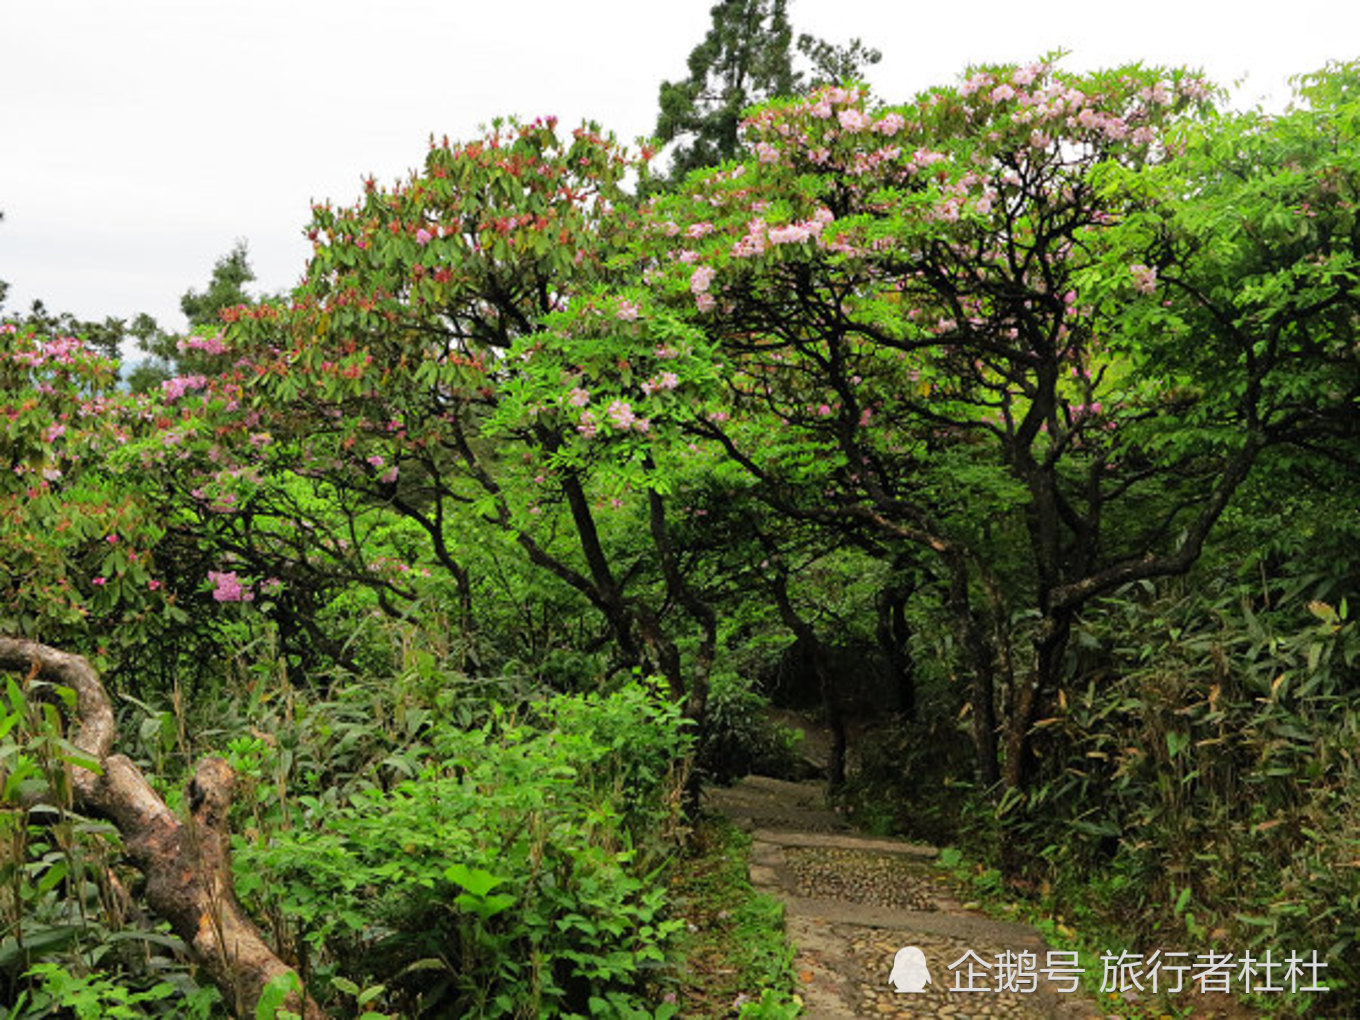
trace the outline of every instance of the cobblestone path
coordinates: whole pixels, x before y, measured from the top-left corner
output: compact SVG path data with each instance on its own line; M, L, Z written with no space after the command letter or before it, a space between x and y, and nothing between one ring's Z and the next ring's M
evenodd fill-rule
M706 793L706 806L724 813L753 836L751 878L755 887L782 900L808 1018L832 1020L854 1017L929 1017L1091 1018L1105 1016L1087 995L1061 992L1072 983L1043 974L1049 948L1031 926L992 920L962 907L932 864L936 849L905 842L854 835L836 814L825 809L823 785L750 777L730 788L715 788ZM897 951L912 945L923 951L932 980L920 993L898 993L889 979ZM1034 990L994 991L996 958L1005 953L1033 953ZM971 984L986 991L968 991L970 964L975 975ZM966 955L970 951L979 959L975 966ZM1013 987L1026 989L1023 977Z

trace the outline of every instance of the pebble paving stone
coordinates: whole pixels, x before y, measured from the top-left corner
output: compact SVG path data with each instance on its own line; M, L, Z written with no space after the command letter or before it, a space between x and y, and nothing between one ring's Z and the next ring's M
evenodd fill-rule
M963 907L930 862L939 853L933 848L900 841L854 835L837 813L826 810L823 785L750 777L732 787L707 791L706 802L752 834L751 879L756 888L783 900L807 1017L824 1020L858 1017L1047 1018L1095 1018L1107 1015L1083 992L1066 993L1069 982L1051 981L1043 972L1048 947L1030 926L992 920ZM898 949L919 946L925 956L932 981L919 993L898 993L888 979ZM1011 990L996 991L995 964L999 954L1031 953L1031 964L1015 971ZM966 991L970 961L958 963L970 949L979 958L973 983L984 991Z

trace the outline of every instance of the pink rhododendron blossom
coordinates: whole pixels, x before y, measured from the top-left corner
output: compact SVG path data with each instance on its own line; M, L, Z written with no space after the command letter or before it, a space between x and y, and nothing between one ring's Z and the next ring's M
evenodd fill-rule
M252 602L255 594L244 587L236 572L222 572L210 571L208 576L210 582L213 586L212 596L215 601L222 602Z
M192 376L180 376L161 382L164 398L171 403L188 391L200 389L207 385L208 381L202 374Z
M398 479L399 469L395 464L379 477L380 482L391 484Z
M1016 94L1014 88L1008 84L1001 84L992 90L990 94L990 98L992 102L997 103L1012 99Z
M714 276L714 271L712 267L700 265L692 273L689 286L692 293L698 295L706 292Z
M905 120L900 114L890 113L873 125L873 130L885 136L895 135L905 127Z
M1208 96L1210 90L1207 84L1203 79L1195 78L1191 78L1183 81L1180 86L1181 93L1188 98L1195 100L1201 100Z
M221 334L210 337L193 336L179 340L176 345L179 351L198 350L214 355L225 353L227 349Z
M767 225L764 220L757 218L748 222L747 234L733 245L731 252L732 257L750 257L762 254L766 248L766 237Z
M992 82L991 76L985 73L980 73L965 80L959 87L959 93L964 96L970 96Z
M837 118L843 130L855 132L866 130L871 124L871 118L861 110L851 108L840 111Z
M580 387L574 387L570 392L568 398L568 402L575 407L584 407L590 402L590 392Z
M367 463L374 468L379 468L383 466L385 462L382 456L375 454L367 457Z
M434 235L425 228L421 228L416 231L415 238L418 245L427 245Z
M591 412L582 412L582 414L577 425L577 430L583 437L588 439L593 438L597 435L598 427Z
M618 309L616 313L616 318L623 321L633 321L638 318L640 311L639 305L626 299L620 299Z
M779 152L776 147L767 142L761 141L756 144L755 149L759 162L763 164L769 164L777 162L779 158Z
M637 418L627 402L620 400L614 400L608 407L607 414L617 430L624 430L629 429Z
M97 576L92 578L91 583L96 586L101 587L105 586L107 582L106 578L102 576Z
M706 313L712 311L716 306L716 301L712 295L705 293L695 294L696 306L698 310Z
M1135 290L1142 294L1149 295L1156 291L1157 281L1157 272L1155 268L1150 268L1141 264L1134 264L1129 267Z

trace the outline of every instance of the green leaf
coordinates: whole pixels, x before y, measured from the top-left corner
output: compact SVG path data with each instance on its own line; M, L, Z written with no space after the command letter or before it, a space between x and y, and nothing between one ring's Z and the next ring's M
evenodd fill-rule
M1169 754L1172 759L1176 758L1191 742L1191 737L1187 734L1180 733L1175 731L1168 731L1165 736L1165 739Z
M444 870L444 877L465 889L471 895L478 898L485 897L492 889L508 881L480 868L470 868L463 864L457 862Z

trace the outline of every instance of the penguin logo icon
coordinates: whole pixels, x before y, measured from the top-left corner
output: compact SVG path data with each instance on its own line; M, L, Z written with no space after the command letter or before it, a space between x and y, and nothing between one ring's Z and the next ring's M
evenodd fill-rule
M924 985L932 983L928 968L926 958L922 950L916 946L907 946L897 951L889 977L889 983L894 985L897 993L919 993L924 991Z

